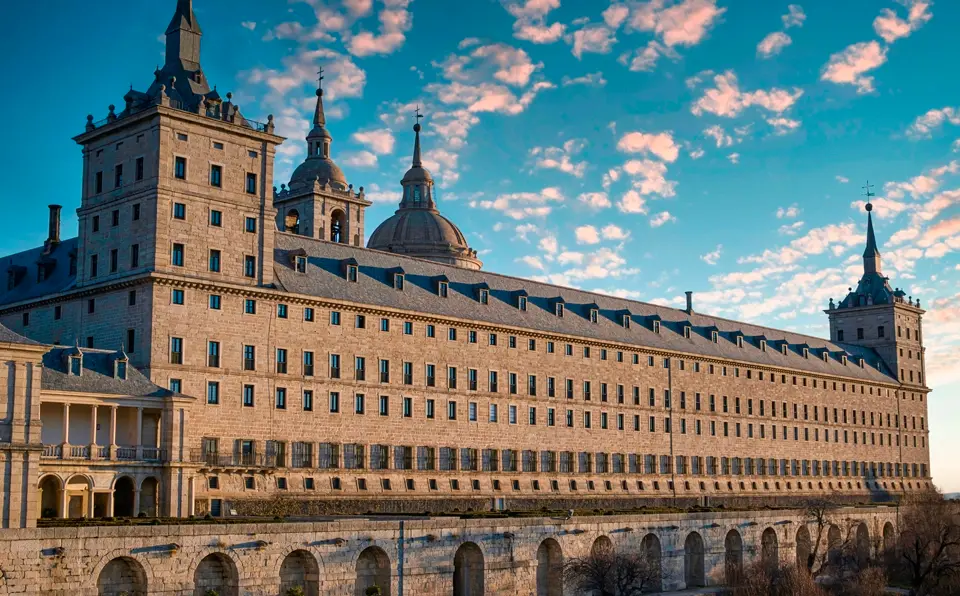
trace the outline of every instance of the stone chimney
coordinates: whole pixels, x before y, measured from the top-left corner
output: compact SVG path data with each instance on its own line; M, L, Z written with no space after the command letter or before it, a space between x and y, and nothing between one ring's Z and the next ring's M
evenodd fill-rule
M686 299L686 313L689 315L693 313L693 291L685 291Z
M60 243L60 218L62 206L53 204L49 206L48 236L44 244L45 252L51 252L55 246Z

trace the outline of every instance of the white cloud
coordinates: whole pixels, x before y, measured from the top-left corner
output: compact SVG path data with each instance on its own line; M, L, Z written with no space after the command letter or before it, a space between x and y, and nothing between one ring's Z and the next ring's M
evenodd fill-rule
M399 204L402 198L400 190L386 190L382 189L375 183L366 188L365 189L365 198L375 203L385 203Z
M525 256L519 259L519 260L534 269L545 271L546 267L540 257L534 256Z
M806 16L801 6L794 4L788 5L788 13L782 16L782 20L785 28L797 27L801 27L806 19Z
M560 0L526 0L504 2L504 6L516 19L513 27L515 38L541 44L554 43L562 37L566 28L562 23L545 24L548 13L560 6Z
M793 219L799 216L801 212L800 208L795 204L788 207L781 207L777 209L776 216L779 219Z
M529 242L528 235L535 233L539 231L539 227L535 224L529 223L531 224L520 224L515 227L515 232L518 238L524 241Z
M727 158L733 164L739 164L740 158L740 154L736 152L729 154Z
M630 234L615 224L608 224L602 228L601 233L604 239L611 240L626 240Z
M616 29L626 20L629 15L630 10L626 5L620 4L611 4L602 14L605 23L611 28Z
M667 162L675 162L679 154L679 149L674 140L671 131L657 133L631 132L622 136L618 142L617 150L628 153L650 153Z
M610 207L611 203L606 192L590 192L579 195L578 200L589 207L595 209L601 209Z
M723 246L722 244L717 246L715 250L706 254L700 256L700 259L712 266L718 263L722 253Z
M349 154L345 154L342 159L344 164L348 166L362 168L370 168L378 166L378 160L377 155L368 151L359 151Z
M585 225L576 228L575 233L576 240L578 244L598 244L600 241L600 235L597 229L591 225Z
M363 17L368 15L371 13L373 5L373 0L343 0L343 3L349 14L355 17Z
M391 54L400 48L406 40L405 34L412 27L412 13L407 9L412 0L384 0L384 8L380 11L378 18L380 23L378 34L367 31L361 31L355 35L344 31L344 42L349 52L353 55L360 57ZM364 9L367 3L362 1L352 2L354 6Z
M474 200L469 203L470 207L501 211L507 216L516 220L545 217L552 211L552 203L564 202L564 196L558 187L548 187L538 192L522 192L501 194L494 200Z
M548 234L541 238L538 244L539 248L548 255L556 255L559 249L559 244L555 236Z
M932 109L916 119L907 132L908 135L915 138L929 138L934 130L940 127L945 123L949 123L953 125L960 125L960 107L948 107L950 106L939 109Z
M632 28L642 31L651 31L661 38L666 47L681 46L689 47L699 44L726 9L717 7L715 0L683 0L668 6L664 0L654 0L647 3L636 6L629 24Z
M745 109L752 106L757 106L775 114L780 114L791 108L803 94L803 90L796 88L791 91L778 88L748 92L744 92L740 90L737 77L731 70L717 75L713 78L715 87L707 89L702 97L694 103L691 111L699 116L706 112L725 117L733 117L738 115Z
M624 172L633 177L633 186L641 195L658 194L664 197L671 197L675 195L676 181L666 180L667 167L663 162L647 159L641 160L631 160L625 163L623 167Z
M877 68L885 63L887 59L887 49L875 41L857 43L849 46L841 52L836 53L831 56L821 75L821 80L829 81L839 84L847 84L856 85L858 94L871 93L874 89L874 78L864 74Z
M357 132L352 135L353 140L359 143L366 145L370 150L378 155L383 155L392 153L394 149L395 139L392 132L388 129L380 129L376 130Z
M801 126L801 122L797 120L780 116L772 118L767 118L767 123L774 127L774 134L780 136L788 134Z
M801 221L797 221L790 224L784 224L778 228L779 235L794 236L802 229L806 222Z
M618 203L618 208L621 212L628 213L647 214L646 200L640 193L635 190L630 190L626 192Z
M904 0L903 4L908 7L909 11L907 20L899 18L894 11L888 8L882 9L881 13L874 21L873 25L877 34L889 44L901 38L908 36L932 18L932 14L928 10L931 3L924 0Z
M690 158L695 160L699 159L705 155L705 151L702 149L698 148L693 150L689 152Z
M733 139L720 125L713 125L703 130L704 134L711 138L715 141L717 148L730 147L735 143Z
M838 182L844 184L849 183L849 179L841 175L837 175L835 178Z
M757 54L763 58L770 58L780 53L783 49L792 43L790 36L783 32L778 31L769 34L761 40L757 46Z
M571 44L573 55L580 59L584 53L590 53L605 54L610 52L613 46L617 41L614 30L603 25L597 24L584 26L566 37L567 42Z
M582 140L572 139L565 142L562 147L534 147L529 154L536 159L536 168L555 169L579 178L583 176L588 165L586 161L574 162L573 157L581 152L586 145Z
M241 26L251 31L253 31L256 29L257 23L253 21L243 21L242 23L241 21Z
M591 73L578 77L572 78L568 76L564 76L561 81L561 85L565 87L573 85L584 85L588 86L601 87L606 85L607 81L603 76L602 72Z
M657 214L651 218L649 222L651 227L657 228L662 226L670 222L675 222L676 218L667 211L662 212Z

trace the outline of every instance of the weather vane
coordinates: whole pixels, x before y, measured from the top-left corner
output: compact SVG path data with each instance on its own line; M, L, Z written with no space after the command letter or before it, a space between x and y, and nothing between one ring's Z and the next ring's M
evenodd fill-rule
M873 207L872 202L869 200L876 195L871 191L872 185L867 181L866 185L863 187L865 191L865 195L867 199L866 203L865 208L868 213L872 211Z
M418 125L419 124L419 120L425 117L421 114L420 109L418 104L415 111L415 117L417 121Z

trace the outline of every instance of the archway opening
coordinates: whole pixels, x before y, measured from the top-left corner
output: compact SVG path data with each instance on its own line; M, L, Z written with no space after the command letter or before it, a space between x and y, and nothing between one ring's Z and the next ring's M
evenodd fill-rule
M768 569L776 568L779 564L778 553L778 541L776 533L773 528L766 528L762 534L761 539L761 562L764 567Z
M346 224L346 216L343 210L338 209L333 211L331 215L330 236L330 241L338 243L348 243L349 239Z
M562 572L563 560L562 550L556 539L548 538L541 543L537 551L537 573L536 577L537 587L537 596L562 596L563 592Z
M138 516L142 514L147 517L155 517L158 515L159 495L159 483L157 479L153 477L147 477L141 484Z
M391 577L389 557L383 549L372 545L362 551L356 563L356 583L355 596L365 596L368 588L375 586L380 588L382 596L391 596Z
M454 596L482 596L484 592L484 560L482 552L475 543L467 542L459 547L454 557Z
M856 529L856 534L855 538L856 542L856 552L858 564L862 567L866 565L870 559L870 542L869 531L866 524L861 522Z
M92 492L92 483L87 477L79 475L75 475L68 480L65 484L66 498L66 517L73 519L88 517L91 506Z
M60 482L57 477L49 475L41 479L38 486L40 493L40 518L56 518L62 516L60 511L62 494Z
M650 533L645 535L641 543L641 550L653 573L651 578L649 591L658 592L662 590L662 563L661 544L659 538L654 534Z
M599 536L593 543L591 547L591 556L596 557L612 553L613 549L613 545L608 536Z
M698 532L691 532L687 537L684 544L684 575L686 588L703 587L705 583L704 544L702 537Z
M135 484L132 478L125 476L116 480L114 484L114 492L113 496L114 502L113 515L116 517L134 517L134 502Z
M238 596L238 572L235 564L229 557L222 553L212 553L201 560L194 573L194 596L205 596L211 590L215 591L219 596Z
M827 560L829 564L837 564L840 560L841 554L842 540L840 528L836 525L832 525L828 528L827 537Z
M741 535L737 530L731 529L727 534L724 541L725 551L725 583L728 585L734 585L739 581L742 576L743 564L743 544Z
M290 209L285 216L284 223L285 231L289 233L298 234L300 233L300 216L298 210L294 209Z
M811 569L813 564L812 557L812 543L810 534L806 524L799 526L796 536L796 564L799 569Z
M280 570L280 579L281 585L280 594L286 594L291 590L298 588L302 590L305 596L319 596L319 566L313 555L304 550L295 550L287 555L282 562Z
M897 558L896 554L897 550L896 540L892 523L886 522L883 527L882 531L883 549L883 556L889 565L892 565L896 563Z
M118 557L110 561L101 571L97 579L98 596L146 596L148 592L146 574L141 564L132 558L126 557Z

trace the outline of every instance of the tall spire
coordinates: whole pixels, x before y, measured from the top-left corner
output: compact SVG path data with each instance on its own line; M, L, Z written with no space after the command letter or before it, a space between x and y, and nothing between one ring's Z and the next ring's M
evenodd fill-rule
M318 73L318 88L316 93L317 97L314 119L314 127L325 127L325 116L322 98L323 94L322 86L323 74L323 70L321 67Z
M421 156L420 136L421 126L419 122L423 116L420 112L419 106L416 107L416 122L413 128L415 132L415 143L412 164L413 167L422 167Z
M868 181L864 188L867 201L865 208L868 214L867 239L865 250L863 254L864 266L864 274L877 274L881 273L881 257L877 245L872 218L872 214L873 206L870 200L875 195L870 190L871 186Z
M166 66L171 67L179 63L185 70L192 71L199 70L200 56L200 43L202 32L193 10L193 0L178 0L175 13L166 31Z

